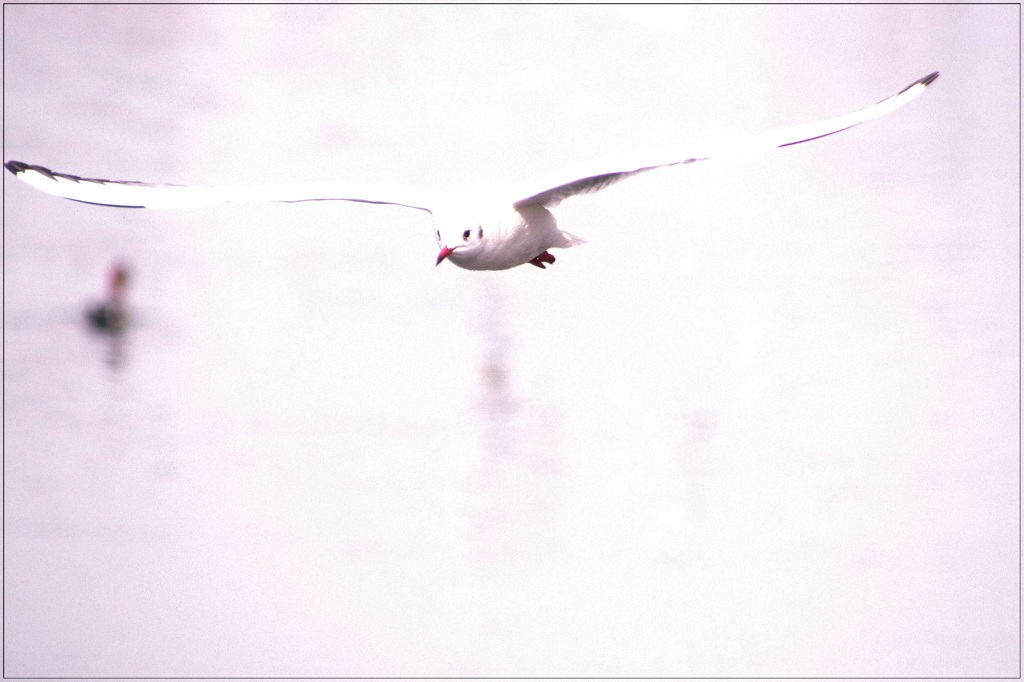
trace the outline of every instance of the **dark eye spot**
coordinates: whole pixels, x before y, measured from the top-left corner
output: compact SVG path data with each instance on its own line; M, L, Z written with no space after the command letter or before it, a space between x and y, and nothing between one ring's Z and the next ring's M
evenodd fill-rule
M465 230L463 233L462 237L464 241L468 241L468 240L470 236L471 232L470 230Z

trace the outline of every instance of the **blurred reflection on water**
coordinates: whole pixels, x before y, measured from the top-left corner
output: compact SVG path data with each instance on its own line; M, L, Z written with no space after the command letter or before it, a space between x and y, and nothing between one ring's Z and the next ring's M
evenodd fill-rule
M479 381L477 404L481 418L479 469L471 481L478 500L473 519L481 561L486 565L507 562L509 558L535 554L544 539L550 536L559 496L564 496L563 463L559 459L558 428L529 397L520 397L513 383L515 375L515 347L508 321L505 287L499 279L488 277L480 281L473 324L480 340L480 357L477 365ZM527 396L544 396L542 387L528 387Z

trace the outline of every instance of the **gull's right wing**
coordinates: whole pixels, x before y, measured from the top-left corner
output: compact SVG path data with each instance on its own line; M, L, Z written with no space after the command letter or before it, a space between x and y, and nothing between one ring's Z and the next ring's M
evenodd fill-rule
M379 204L391 204L431 212L435 200L429 192L409 187L379 183L320 181L301 183L245 186L185 186L88 178L52 171L44 167L9 160L4 166L18 178L34 188L53 195L77 201L100 205L119 207L172 209L197 208L229 203L299 202L318 201L348 201Z

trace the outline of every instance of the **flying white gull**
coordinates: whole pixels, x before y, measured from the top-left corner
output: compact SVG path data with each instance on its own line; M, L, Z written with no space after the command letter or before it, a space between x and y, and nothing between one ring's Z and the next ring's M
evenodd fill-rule
M559 229L550 209L569 197L599 191L616 182L650 170L712 159L753 153L802 143L837 133L889 113L919 96L939 75L937 71L912 83L895 95L870 106L844 115L793 127L745 136L687 152L665 152L660 159L622 160L571 170L520 191L513 189L485 191L477 189L438 193L397 185L337 181L251 186L185 186L84 178L17 161L8 161L4 166L22 181L45 192L81 202L118 207L177 209L205 207L225 203L292 202L336 200L404 206L433 214L439 252L436 264L446 259L469 270L503 270L527 263L543 268L556 260L549 250L583 244L584 240Z

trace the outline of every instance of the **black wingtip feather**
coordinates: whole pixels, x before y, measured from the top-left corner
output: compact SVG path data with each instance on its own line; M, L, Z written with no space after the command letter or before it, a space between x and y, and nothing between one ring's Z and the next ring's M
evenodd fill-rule
M52 180L56 180L58 174L45 167L12 160L5 163L4 166L16 176L21 173L29 171L33 171L45 176ZM71 180L74 177L61 175L61 177L70 177Z
M10 160L4 164L5 168L15 175L25 171L29 168L29 165L19 161Z
M901 94L914 87L920 84L927 86L934 82L938 78L940 74L936 71L912 83L901 90L899 94Z

